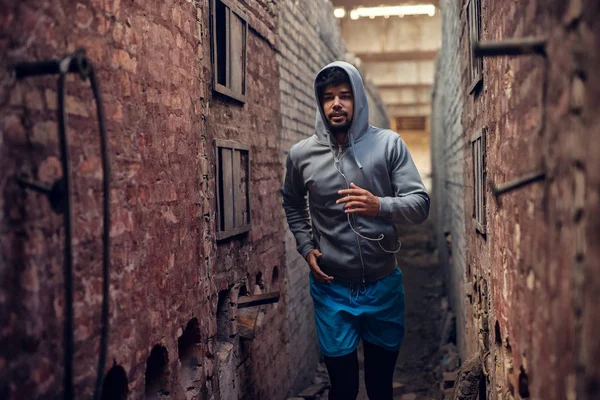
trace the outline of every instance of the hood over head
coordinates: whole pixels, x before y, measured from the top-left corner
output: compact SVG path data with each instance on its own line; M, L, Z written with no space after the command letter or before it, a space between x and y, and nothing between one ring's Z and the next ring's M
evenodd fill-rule
M349 78L353 92L354 100L354 112L352 121L348 132L347 139L354 150L354 142L359 141L362 136L367 132L369 125L369 115L367 95L362 79L358 70L352 65L346 62L340 61L336 61L325 66L316 76L314 82L314 90L317 103L316 120L315 127L317 139L320 143L331 146L335 140L330 133L328 123L323 111L316 85L317 79L323 72L331 68L337 67L345 71ZM363 168L359 161L355 156L356 161L359 167Z

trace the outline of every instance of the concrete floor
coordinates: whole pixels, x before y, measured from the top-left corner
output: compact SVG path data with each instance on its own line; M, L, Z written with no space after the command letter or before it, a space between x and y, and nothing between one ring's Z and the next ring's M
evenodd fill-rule
M406 312L405 318L406 328L405 338L396 365L394 381L404 385L402 391L406 394L393 398L405 400L414 399L419 400L440 399L441 395L439 384L441 380L440 363L440 340L439 335L442 312L441 304L444 290L443 274L438 264L432 225L428 223L423 225L414 227L406 227L405 232L402 236L403 249L399 254L398 261L403 272L405 292Z

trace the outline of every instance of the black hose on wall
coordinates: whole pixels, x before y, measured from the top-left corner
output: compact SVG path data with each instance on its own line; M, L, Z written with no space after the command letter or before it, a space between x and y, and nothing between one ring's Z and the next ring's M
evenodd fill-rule
M72 227L71 173L67 129L67 116L65 106L66 89L65 82L67 73L78 73L83 80L89 79L96 104L101 143L103 178L103 295L101 319L101 341L96 382L93 400L99 400L101 396L108 341L109 324L110 244L110 168L108 153L108 141L105 128L105 120L101 94L98 81L93 68L83 50L79 49L74 53L67 56L62 59L18 64L14 67L16 79L49 74L59 74L58 83L58 126L63 177L54 186L52 190L44 189L41 185L23 182L24 186L35 189L47 194L55 211L64 214L64 225L65 233L64 256L65 306L63 386L65 400L72 400L74 396L73 387L73 361L74 347L73 330Z
M65 107L65 83L67 71L62 66L70 64L71 56L67 56L61 63L59 67L58 92L58 128L60 144L61 162L63 173L63 189L66 196L64 205L63 216L63 221L65 234L64 253L64 279L65 301L64 342L64 357L63 376L64 398L69 400L73 398L73 357L74 349L73 326L73 294L72 271L72 207L71 184L71 170L69 160L69 153L68 138L66 130L67 122L67 117Z
M94 69L90 65L90 81L96 104L101 143L103 178L103 214L104 221L103 228L103 295L101 325L101 342L97 373L96 387L95 389L94 400L101 400L102 384L108 344L109 312L109 292L110 278L109 274L110 254L110 169L108 153L108 141L105 129L105 120L102 99L98 81L97 81Z

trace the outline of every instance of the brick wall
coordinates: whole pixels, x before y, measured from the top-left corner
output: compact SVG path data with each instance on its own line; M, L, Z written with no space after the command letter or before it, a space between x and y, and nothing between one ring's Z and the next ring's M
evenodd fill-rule
M508 3L483 0L482 5L482 40L495 40L543 35L547 37L547 57L532 56L484 58L483 89L474 95L467 94L466 59L469 48L465 31L465 16L457 2L444 2L444 24L458 40L461 60L457 75L462 77L460 93L463 99L462 130L464 192L445 196L464 204L462 217L465 227L466 271L458 271L468 288L463 315L467 335L464 353L489 352L487 363L489 367L488 394L502 396L509 393L515 398L553 399L598 397L600 372L592 360L599 354L599 347L591 332L598 330L598 315L599 253L591 244L598 242L599 223L598 142L594 138L599 127L594 105L598 103L600 82L593 71L598 62L597 45L600 35L598 28L599 6L593 1ZM489 186L485 189L487 235L477 234L470 218L473 206L472 185L472 159L469 147L471 134L482 128L487 130L486 181L498 185L540 170L546 171L546 179L494 199ZM463 287L451 280L450 289L459 300ZM452 113L452 107L438 111L442 120ZM444 132L438 124L435 142L439 143ZM451 93L438 84L435 91L445 93ZM444 53L441 63L448 62L450 55Z
M466 189L464 177L463 160L465 156L465 147L461 118L463 111L462 78L463 61L459 52L460 39L463 33L460 18L460 9L457 1L443 1L442 6L443 19L442 46L438 54L432 102L431 133L432 171L432 217L435 223L437 245L440 253L440 261L445 271L446 280L450 288L449 293L451 304L457 318L457 334L459 350L465 355L467 345L466 339L464 312L464 277L466 260L465 255L465 217L463 193Z
M247 86L248 90L246 102L243 106L221 96L215 97L210 101L207 123L208 137L236 141L250 146L251 169L250 194L251 201L252 229L247 236L229 241L218 242L213 280L220 291L245 278L251 294L257 282L257 275L261 273L265 291L283 290L281 304L262 307L257 321L256 336L252 341L234 341L234 347L228 350L237 361L223 369L237 368L237 394L244 399L273 399L285 397L288 388L287 373L288 363L286 345L288 333L285 320L287 296L284 285L280 287L276 277L283 266L283 248L281 244L283 233L281 201L279 190L283 173L279 155L279 70L276 56L277 40L277 11L273 5L257 0L245 2L244 10L249 17ZM221 399L234 398L230 382L220 382Z
M0 301L1 312L0 391L7 390L10 398L60 398L62 389L62 323L64 316L62 265L62 218L52 213L46 198L16 186L14 176L21 172L50 185L61 174L56 129L56 77L31 78L17 83L9 75L9 65L15 62L57 58L83 45L98 73L106 110L112 168L111 183L111 297L110 340L107 367L115 378L125 373L131 398L144 398L147 366L153 347L160 363L166 349L165 382L157 381L175 400L202 393L228 399L229 378L237 382L237 396L249 398L284 398L288 388L282 377L286 372L286 316L285 284L281 304L261 307L255 340L243 341L219 331L235 328L217 322L217 314L233 313L226 300L219 304L219 291L234 305L242 282L252 294L259 272L264 280L264 291L280 288L283 263L281 200L278 191L282 177L280 154L276 10L272 3L250 0L238 5L249 15L247 98L245 105L212 94L211 83L209 13L207 1L126 2L116 1L53 2L42 6L35 0L2 5L1 23L0 154ZM101 173L95 114L89 86L70 76L67 97L73 178L75 325L75 372L76 398L91 398L99 345L102 246ZM212 143L214 138L234 140L251 146L252 232L220 243L215 242L215 156ZM224 368L233 358L242 364L227 375Z
M332 5L321 0L305 0L301 2L295 1L286 1L281 4L279 27L279 32L281 43L280 67L281 113L281 160L284 161L291 146L301 140L314 134L315 113L316 109L313 86L314 77L321 68L333 60L344 59L344 45L337 29L337 22L333 16ZM287 325L289 332L289 355L290 365L296 366L289 371L293 392L303 389L310 381L314 375L319 358L319 347L315 329L312 299L309 292L308 276L309 270L304 259L297 253L295 240L286 226L286 234L284 238L285 256L285 283L288 296Z

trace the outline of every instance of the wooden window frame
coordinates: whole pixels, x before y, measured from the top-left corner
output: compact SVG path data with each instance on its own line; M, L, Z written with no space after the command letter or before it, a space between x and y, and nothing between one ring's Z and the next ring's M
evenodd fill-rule
M480 0L467 0L466 7L465 6L468 35L468 41L469 47L468 52L469 62L468 66L469 74L469 94L473 93L483 82L483 57L475 57L472 50L475 43L479 41L481 34L481 11Z
M250 174L251 158L249 146L225 140L214 140L216 156L216 189L217 209L216 232L216 239L220 241L252 230L250 204ZM226 229L226 225L225 218L227 218L225 208L226 194L225 196L226 184L225 180L229 173L223 173L221 151L224 149L232 151L231 180L231 187L230 191L232 220L233 227ZM245 166L247 173L245 191L245 204L240 204L240 198L242 194L239 185L233 184L240 179L241 163L237 169L235 153L246 153L247 166ZM238 213L238 207L245 208L246 214L245 220L239 221L237 219L241 214Z
M213 78L213 90L219 93L234 99L242 103L246 103L247 81L247 48L248 26L248 17L243 13L233 7L229 0L211 0L211 31ZM242 20L243 28L242 26L243 42L240 47L243 53L242 62L242 72L241 93L238 93L231 88L231 31L231 14L233 13ZM217 24L217 1L225 5L226 13L225 17L226 21L225 53L226 57L225 64L226 68L225 77L226 81L225 85L218 82L218 44L216 28Z
M471 137L472 168L473 172L473 222L475 227L482 235L486 235L486 204L485 200L486 190L486 154L485 129L480 129Z

